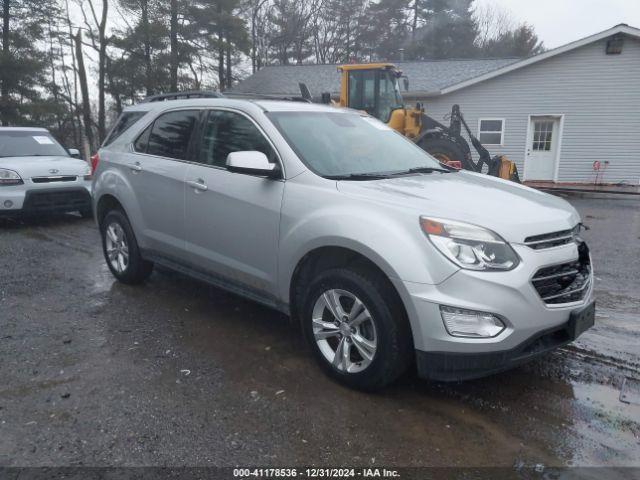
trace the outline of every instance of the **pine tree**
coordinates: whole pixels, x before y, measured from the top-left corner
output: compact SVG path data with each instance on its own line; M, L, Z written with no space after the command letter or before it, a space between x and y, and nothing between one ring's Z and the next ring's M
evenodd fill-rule
M378 59L383 60L398 60L400 56L400 49L409 37L410 31L410 25L408 17L409 3L405 0L380 0L380 2L371 4L368 12L371 19L370 27L364 37L369 47Z
M496 38L489 40L483 50L483 54L488 57L518 57L523 58L541 53L545 50L543 42L541 42L530 25L523 24L512 30L503 33Z
M475 44L478 31L473 16L472 8L473 0L425 0L418 12L419 18L423 19L424 25L417 28L407 48L407 54L409 58L416 59L470 58L478 56L478 50Z
M47 54L40 48L46 35L47 19L58 12L53 0L2 0L2 28L0 58L0 121L2 125L29 124L33 123L33 116L45 109L46 99L42 97L45 92L41 87L47 83Z

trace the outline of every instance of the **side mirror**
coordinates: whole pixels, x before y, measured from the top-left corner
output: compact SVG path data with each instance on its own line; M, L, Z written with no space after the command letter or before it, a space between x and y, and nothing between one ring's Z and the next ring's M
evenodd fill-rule
M267 157L264 153L257 151L236 151L228 154L226 162L226 166L229 171L267 177L272 178L277 177L281 174L275 163L270 163Z
M78 149L70 148L69 147L68 152L71 157L80 159L81 157L80 151Z

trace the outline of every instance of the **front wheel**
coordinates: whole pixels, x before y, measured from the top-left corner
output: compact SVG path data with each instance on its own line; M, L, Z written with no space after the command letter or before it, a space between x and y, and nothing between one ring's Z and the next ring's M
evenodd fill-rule
M136 239L131 226L125 214L120 210L111 210L104 218L100 226L102 236L103 252L108 266L113 275L120 281L127 284L138 284L144 282L152 272L153 263L144 260L141 256Z
M350 387L366 390L375 390L392 383L406 370L412 358L413 350L406 316L392 287L377 273L365 273L347 269L335 269L321 273L311 284L305 297L303 312L303 326L305 335L318 362L325 372L338 381Z

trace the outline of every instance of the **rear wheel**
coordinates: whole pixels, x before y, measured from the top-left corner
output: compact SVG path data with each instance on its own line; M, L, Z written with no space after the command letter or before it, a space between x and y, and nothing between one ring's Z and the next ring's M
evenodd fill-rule
M137 242L130 224L125 214L119 210L111 210L104 218L100 226L102 236L103 252L108 266L113 275L120 281L127 284L138 284L144 282L149 276L153 269L153 263L145 260L141 257Z
M350 387L366 390L374 390L392 383L406 370L412 359L413 349L407 319L396 295L381 275L342 268L329 270L320 274L312 282L306 294L302 311L303 329L316 359L325 372L338 381Z

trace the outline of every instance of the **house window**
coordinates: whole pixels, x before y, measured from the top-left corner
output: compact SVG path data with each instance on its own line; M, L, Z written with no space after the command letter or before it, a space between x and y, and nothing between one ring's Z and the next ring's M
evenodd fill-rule
M478 136L481 143L485 145L504 145L504 126L505 122L504 119L497 119L481 118L479 121Z

